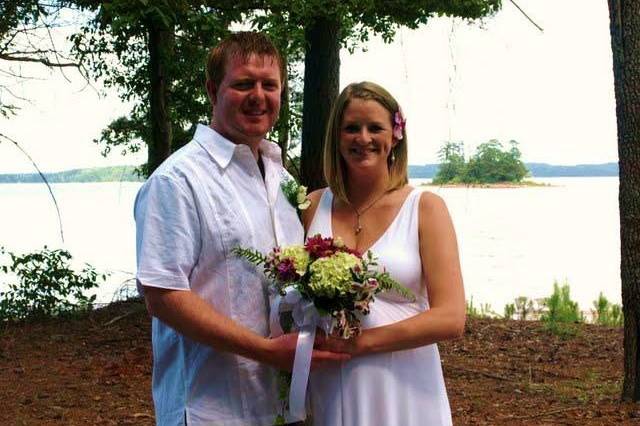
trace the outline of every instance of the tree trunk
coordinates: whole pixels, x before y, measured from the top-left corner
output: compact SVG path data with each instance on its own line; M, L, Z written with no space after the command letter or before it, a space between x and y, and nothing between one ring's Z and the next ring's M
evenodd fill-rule
M624 400L640 401L640 343L639 339L640 319L640 3L636 0L609 0L610 24L613 55L617 122L618 130L619 180L620 235L621 239L621 272L624 321L624 378L622 396Z
M150 16L147 23L148 33L149 68L150 96L149 94L151 138L148 145L148 151L147 174L149 175L171 154L172 136L172 125L169 110L168 92L170 81L169 65L173 55L174 39L174 33L172 28L167 28L158 17Z
M286 118L282 120L282 125L279 130L278 135L278 144L281 150L281 157L283 166L287 166L288 159L287 159L289 143L289 113L288 94L284 94L282 98L286 98L286 103L283 103L281 110L281 117Z
M281 157L283 166L287 167L288 158L287 157L289 145L289 134L290 136L289 128L291 120L290 117L290 104L289 89L287 88L282 91L281 101L280 118L276 125L278 136L278 144L281 150ZM283 54L283 61L287 64L287 58Z
M301 182L308 187L310 191L325 186L323 174L323 153L325 129L329 116L331 107L338 94L339 87L340 49L340 24L338 18L315 18L313 23L305 29L305 39L306 43L303 106L301 161Z

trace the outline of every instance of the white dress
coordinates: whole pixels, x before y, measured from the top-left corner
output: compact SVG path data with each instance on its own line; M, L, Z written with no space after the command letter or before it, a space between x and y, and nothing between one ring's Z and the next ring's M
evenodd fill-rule
M362 356L343 363L339 366L320 369L311 373L309 391L314 426L415 426L452 425L452 420L437 345L432 344L415 349ZM415 188L407 197L393 222L370 249L379 258L379 264L385 267L395 279L413 291L418 297L413 303L393 294L383 292L378 294L371 308L371 313L363 318L363 328L378 327L408 318L428 309L428 301L419 250L418 221L418 209L421 191ZM311 236L319 233L326 237L332 236L331 217L333 195L328 188L323 194L307 234Z

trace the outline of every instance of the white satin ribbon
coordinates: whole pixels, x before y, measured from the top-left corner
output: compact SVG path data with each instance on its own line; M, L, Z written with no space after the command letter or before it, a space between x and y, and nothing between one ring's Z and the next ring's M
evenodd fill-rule
M313 303L304 299L298 290L291 286L284 289L285 295L276 294L271 303L270 321L271 337L275 337L284 334L280 324L280 312L291 311L294 322L298 330L298 335L294 360L291 385L289 392L289 409L285 416L285 420L289 423L301 421L306 418L305 401L306 392L309 376L313 347L315 338L316 328L321 327L328 335L331 331L332 321L329 315L321 316Z

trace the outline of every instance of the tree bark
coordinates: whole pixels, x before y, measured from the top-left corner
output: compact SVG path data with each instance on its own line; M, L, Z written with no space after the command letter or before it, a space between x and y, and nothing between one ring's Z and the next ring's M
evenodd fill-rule
M287 158L289 143L290 131L289 131L291 119L290 118L290 100L288 87L283 88L281 99L280 117L276 125L278 133L278 144L281 150L281 157L283 165L286 169L288 160ZM283 53L283 61L287 64L287 57Z
M619 180L620 235L621 241L621 273L624 322L624 377L622 398L626 400L640 401L640 343L639 339L640 323L640 3L636 0L609 0L610 24L613 59L618 134Z
M147 20L148 34L149 68L150 96L149 94L151 138L148 147L147 175L151 174L171 153L172 137L172 126L169 109L168 93L170 82L169 64L173 55L174 39L174 32L172 28L168 28L157 17L151 16Z
M326 185L323 174L323 154L325 130L332 104L337 97L339 88L340 48L340 21L336 18L318 17L305 30L305 38L306 42L303 107L301 159L301 181L311 191Z

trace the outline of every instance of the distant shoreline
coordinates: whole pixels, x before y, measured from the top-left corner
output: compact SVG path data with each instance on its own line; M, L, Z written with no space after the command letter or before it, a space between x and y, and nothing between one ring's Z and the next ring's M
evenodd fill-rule
M543 163L524 163L533 178L562 177L615 177L619 176L618 163L609 162L611 163L591 164L581 164L569 166L561 165L554 165ZM440 164L428 164L424 165L409 165L409 174L412 179L422 178L427 179L435 177Z
M112 167L104 167L69 170L44 174L49 183L74 183L97 182L141 182L145 181L136 172L137 166L114 166ZM554 165L543 163L525 163L533 178L564 177L618 177L618 163L586 164L570 166ZM37 173L15 173L11 174L0 174L0 183L42 183L42 177ZM432 179L438 170L439 164L427 164L425 165L409 165L409 179ZM452 185L457 186L487 187L484 183L477 185ZM538 186L534 182L533 185L514 185L514 187L531 186ZM509 187L498 183L495 187Z
M80 169L74 169L65 171L50 173L44 173L47 182L51 184L58 183L79 183L112 182L142 182L145 180L136 173L137 166L112 166L110 167L104 167ZM42 175L36 173L24 173L22 174L0 174L0 183L43 183Z

